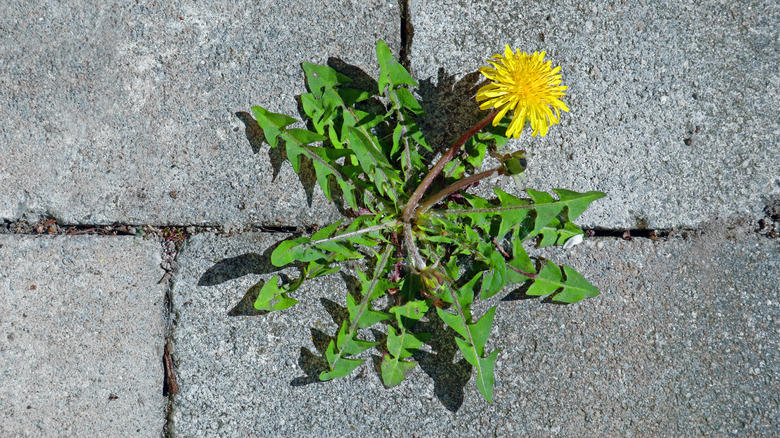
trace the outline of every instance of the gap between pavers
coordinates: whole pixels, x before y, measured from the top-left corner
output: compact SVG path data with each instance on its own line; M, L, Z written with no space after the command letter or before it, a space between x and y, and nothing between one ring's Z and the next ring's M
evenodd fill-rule
M165 286L156 284L162 275L159 243L153 241L128 237L0 235L0 351L0 437L87 436L120 437L140 436L159 437L164 425L166 399L162 396L163 374L161 357L165 328Z
M495 403L487 406L474 384L474 372L455 352L454 343L420 355L421 364L399 387L384 390L369 354L361 356L368 360L347 378L315 384L318 351L337 328L330 313L344 312L345 281L337 274L306 283L296 296L301 303L283 312L252 316L252 298L243 296L250 286L278 271L268 263L268 248L286 237L281 234L248 233L225 237L203 234L192 237L179 256L180 270L173 289L175 355L180 388L169 425L177 436L442 436L628 436L633 434L660 436L708 436L738 433L767 436L777 430L780 413L780 350L777 327L780 311L775 275L780 269L780 242L716 223L694 239L674 238L668 241L591 239L569 252L557 249L546 252L552 259L575 267L601 289L601 296L573 305L551 305L510 293L499 306L489 348L502 350L496 365Z

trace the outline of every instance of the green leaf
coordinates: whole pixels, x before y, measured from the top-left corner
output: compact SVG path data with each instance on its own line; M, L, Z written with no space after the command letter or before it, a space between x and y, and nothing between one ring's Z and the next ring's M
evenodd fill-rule
M538 233L542 236L537 245L539 247L544 247L557 244L562 245L570 238L576 235L585 233L580 227L571 222L566 222L563 226L558 219L553 219L548 226L542 228Z
M281 267L298 260L299 261L308 262L324 258L327 256L316 249L309 246L310 239L306 237L301 237L284 241L272 252L271 261L274 266Z
M287 296L288 290L278 287L278 277L274 276L267 282L259 282L250 289L250 294L256 287L261 287L254 305L257 310L272 311L282 310L291 307L299 301Z
M549 225L562 210L567 207L569 220L574 220L583 212L592 201L599 199L605 196L603 192L591 191L584 193L580 193L568 190L558 189L553 190L561 198L556 202L549 193L526 189L527 192L534 201L534 208L538 214L531 235L537 234L545 227Z
M407 373L411 371L418 363L414 361L404 361L397 358L394 358L387 354L385 354L381 363L380 367L383 384L388 388L396 386L403 381Z
M351 294L347 294L347 307L350 314L350 320L355 320L357 317L357 324L358 328L364 328L369 327L381 321L390 319L389 315L383 312L374 310L368 305L364 308L359 305Z
M561 270L553 263L547 260L538 274L539 278L535 279L533 283L526 292L527 295L536 296L548 295L554 292L563 286Z
M252 108L253 113L265 136L266 140L272 148L276 147L278 138L282 131L289 125L297 122L297 120L283 114L269 112L265 109L259 106L256 106Z
M552 297L553 301L572 303L579 301L584 298L594 297L599 294L598 290L593 286L580 274L570 267L563 265L563 271L567 277L564 280L561 270L553 263L547 260L544 266L526 293L535 296L548 295L561 289L561 292Z
M469 329L473 341L479 355L482 356L484 349L484 347L490 334L491 329L495 314L496 308L495 306L488 310L477 323L471 324L469 325Z
M430 335L429 333L413 334L402 328L399 334L392 326L388 326L388 334L387 343L388 351L393 357L404 358L411 356L429 339Z
M323 371L318 378L322 381L325 381L346 376L365 361L361 359L351 359L343 358L336 350L335 342L331 341L328 346L325 353L326 358L331 368L331 371Z
M468 200L472 208L462 207L451 208L443 212L447 216L463 216L472 218L474 225L479 227L487 231L492 218L496 216L500 217L500 225L498 230L495 234L496 238L501 239L513 228L520 224L528 215L530 210L536 207L527 200L517 198L509 194L498 188L493 189L500 202L499 206L492 205L486 200L477 196L465 194L463 196Z
M587 208L591 202L602 198L606 196L605 193L598 191L589 191L585 193L577 193L579 192L563 189L552 189L559 197L560 202L566 203L568 210L568 220L572 221L579 217Z
M333 88L351 82L352 79L340 73L328 66L320 65L305 62L301 64L306 76L307 84L309 89L316 98L321 98L324 90L328 88Z
M407 109L413 113L418 114L422 114L423 110L419 103L410 91L406 88L398 88L395 92L398 99L399 103L403 108Z
M297 143L302 144L307 144L327 140L327 137L311 131L303 129L298 129L293 128L285 130Z
M477 386L485 398L487 402L492 404L492 400L494 383L494 367L500 350L494 350L491 354L486 357L478 359L479 366L478 367Z
M404 305L392 307L389 312L395 314L399 326L411 329L415 323L421 319L425 315L429 308L428 304L423 300L407 301Z
M480 299L487 299L493 296L500 291L505 286L507 277L506 276L506 262L503 256L495 250L490 255L490 266L491 270L485 272L483 279Z
M376 48L377 58L380 65L380 74L378 82L378 86L380 93L384 92L385 88L389 86L394 89L402 85L412 86L416 87L418 84L400 63L395 59L384 41L378 40Z
M469 363L477 369L477 387L483 395L488 403L492 403L492 398L494 382L494 367L498 354L501 350L496 350L486 357L478 357L473 347L465 340L455 337L456 343L464 357Z
M437 313L444 323L455 331L460 335L464 337L468 336L468 330L466 326L466 322L458 315L452 314L443 310L443 309L437 307L436 310Z
M510 285L523 282L530 279L530 277L521 274L512 269L513 268L529 274L536 274L535 266L522 245L522 240L516 237L513 241L513 258L506 264L511 268L506 270L506 284Z
M352 149L355 154L362 169L371 179L379 195L385 195L389 196L393 199L397 199L395 192L391 185L391 181L402 182L397 171L394 170L384 155L366 135L361 130L350 127L348 130L347 139Z
M599 293L598 289L591 284L580 274L575 270L567 265L563 265L563 269L566 279L564 286L563 291L553 297L554 301L573 303L577 302L584 298L589 298L597 296Z

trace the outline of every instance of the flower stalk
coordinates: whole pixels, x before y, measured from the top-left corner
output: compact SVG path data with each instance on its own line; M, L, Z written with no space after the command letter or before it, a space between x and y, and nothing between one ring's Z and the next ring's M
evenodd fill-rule
M498 111L494 110L476 124L460 137L430 170L408 201L402 213L402 221L406 223L410 222L419 203L427 190L446 165L465 144L471 137L480 131L486 126L491 123L498 113Z
M421 204L414 214L414 218L418 218L443 199L452 194L465 189L483 179L505 174L505 166L502 165L497 167L468 177L458 181L443 189Z

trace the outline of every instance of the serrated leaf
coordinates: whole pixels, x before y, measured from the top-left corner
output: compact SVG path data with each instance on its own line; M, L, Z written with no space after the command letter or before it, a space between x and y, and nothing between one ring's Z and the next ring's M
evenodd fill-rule
M569 239L574 236L583 234L583 230L578 226L571 222L566 222L562 227L560 221L557 219L553 219L548 226L542 228L539 233L542 237L538 242L537 247L544 247L554 245L562 245Z
M338 72L329 66L313 64L304 61L301 65L305 73L307 84L309 89L316 98L321 98L324 89L329 88L333 88L351 82L352 79Z
M568 208L568 220L572 221L579 217L588 207L590 203L606 196L605 193L598 191L589 191L585 193L581 193L574 191L563 189L552 189L559 197L559 202L562 202L566 204Z
M487 299L493 296L501 290L505 286L507 278L506 275L507 270L506 266L506 262L503 256L495 251L490 254L490 270L485 272L483 278L480 299Z
M259 106L253 106L252 110L256 120L263 131L266 140L272 148L276 147L279 135L288 126L298 121L297 120L284 114L273 113Z
M397 358L394 358L387 354L385 354L381 363L380 367L383 384L388 388L396 386L402 382L406 376L418 363L414 361L403 361Z
M568 190L558 189L552 190L559 196L559 200L554 200L551 195L545 192L541 192L530 189L525 190L533 200L537 216L531 235L539 233L544 227L549 226L556 216L560 214L564 208L567 208L569 221L576 219L587 207L593 201L602 198L606 194L596 191L591 191L584 193L580 193Z
M556 202L550 194L545 192L536 191L532 189L526 189L527 192L534 202L534 209L536 212L536 219L534 224L534 228L531 234L536 234L544 227L548 225L564 208L566 204Z
M511 229L521 223L529 213L528 205L528 201L520 199L511 195L496 187L494 190L501 203L501 211L500 215L502 219L498 233L496 237L501 240Z
M414 334L402 328L401 327L400 332L396 331L392 326L388 326L387 348L389 353L394 357L401 358L405 358L410 356L416 352L431 335L428 333Z
M282 310L291 307L297 303L297 300L291 298L286 294L288 290L278 287L278 277L274 276L268 282L260 282L249 289L251 290L260 287L254 306L256 310L273 311Z
M346 376L365 361L361 359L351 359L343 358L336 350L335 342L331 341L328 346L325 353L326 358L331 368L331 371L323 371L318 378L322 381L325 381Z
M414 301L410 301L401 306L395 306L390 309L390 313L394 314L399 325L408 329L411 329L413 325L425 315L429 308L428 304L423 300L416 300Z
M487 402L492 404L492 400L494 383L494 367L500 350L494 350L491 354L486 357L478 359L479 365L478 367L477 386L485 398Z
M378 40L376 48L377 58L380 65L380 74L378 82L378 88L380 93L384 92L385 88L389 86L392 90L401 85L414 86L415 88L418 84L400 63L395 59L384 41Z
M340 219L335 222L320 229L314 233L311 237L311 241L316 243L321 240L327 239L331 237L336 233L340 226L343 222L343 219Z
M311 131L304 129L291 128L286 130L287 133L300 144L308 144L325 140L327 140L327 137Z
M437 307L436 311L438 315L446 325L453 329L457 333L463 337L467 337L468 335L466 324L459 315L455 315L447 312L442 309Z
M553 301L572 303L579 301L584 298L593 297L599 294L598 290L593 286L580 274L570 267L563 265L563 272L567 275L564 279L560 268L550 261L546 261L544 266L526 293L529 295L548 295L560 289L562 291L553 297Z
M535 296L548 295L552 293L562 286L562 275L560 269L553 263L549 261L545 261L543 268L537 274L539 278L534 279L533 283L526 292L527 295Z
M346 341L344 348L344 354L349 355L356 355L362 353L362 352L379 344L379 342L369 341L358 339L354 337Z
M369 327L381 321L390 319L389 315L383 312L377 311L370 308L370 305L363 308L357 303L352 295L348 293L347 298L347 305L350 316L350 320L355 320L359 313L359 319L357 319L357 324L358 328L364 328Z
M522 240L516 237L513 241L513 258L507 264L508 266L529 274L536 274L535 266L522 245ZM511 268L506 271L507 278L505 283L509 285L523 282L530 279L530 277L521 274Z
M498 188L494 188L494 191L500 201L500 205L496 206L491 204L486 200L477 196L466 194L461 195L467 199L472 206L471 208L458 207L448 209L442 213L446 215L455 217L459 216L468 217L472 219L474 225L488 232L490 228L491 221L493 217L497 216L501 218L498 230L494 233L496 238L501 239L513 228L520 224L534 207L529 201L517 198L509 194Z
M482 356L484 348L490 333L495 314L496 308L495 305L485 313L479 321L468 326L473 341L479 355Z
M563 270L565 274L566 278L564 285L563 291L553 297L553 301L572 303L577 302L584 298L596 297L599 293L598 289L591 284L580 274L575 270L567 265L563 265Z
M271 261L274 266L281 267L298 260L299 261L308 262L327 257L323 253L309 246L310 239L306 237L300 237L295 239L282 241L272 253L271 257Z
M307 277L307 279L311 279L323 276L332 274L340 271L340 266L334 266L330 267L326 265L320 264L315 261L309 263L307 271L311 273Z
M354 327L349 325L347 321L344 321L337 335L336 343L336 347L341 354L341 356L346 355L356 355L378 344L378 342L367 341L358 339L355 336Z
M362 169L371 180L379 195L387 195L394 199L398 199L391 184L392 181L401 182L397 172L392 167L384 155L365 134L358 129L350 127L347 134L347 139Z
M423 110L419 103L410 91L406 88L401 87L395 90L396 95L398 98L399 104L404 108L416 114L420 114L423 113Z
M501 350L496 350L486 357L482 357L478 356L474 348L465 340L455 337L456 344L466 360L477 369L477 386L480 391L488 402L492 404L492 397L494 381L494 367L498 354Z

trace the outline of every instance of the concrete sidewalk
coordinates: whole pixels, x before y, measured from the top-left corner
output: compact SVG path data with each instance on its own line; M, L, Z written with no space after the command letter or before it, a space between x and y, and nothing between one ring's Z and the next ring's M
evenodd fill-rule
M228 238L210 235L194 236L179 257L182 268L174 289L176 359L181 393L175 397L172 426L175 436L299 436L303 437L380 436L490 436L773 436L780 420L780 288L775 277L780 270L780 242L718 225L709 227L699 236L656 242L649 240L591 239L572 251L547 251L552 260L574 266L602 290L602 296L567 307L522 299L509 290L498 310L489 348L502 350L497 363L494 405L487 405L475 386L473 369L458 355L452 338L417 358L421 364L400 386L384 390L372 357L348 378L322 383L315 381L325 345L338 329L334 320L344 309L345 280L336 275L309 283L296 296L301 303L285 311L254 317L242 300L245 290L274 271L265 249L286 237L278 234L245 234Z
M592 4L568 0L551 3L526 2L410 1L405 35L411 71L421 84L417 94L429 115L422 127L435 144L445 145L480 117L473 99L480 65L506 44L528 51L544 50L563 75L570 111L545 139L525 135L509 147L531 152L527 186L543 190L556 187L607 192L579 221L581 226L604 229L689 229L666 241L592 239L568 253L558 249L549 256L576 268L602 290L602 296L573 306L553 306L509 296L498 311L492 345L503 350L497 365L495 405L485 405L471 379L471 371L449 347L423 356L423 366L399 387L385 391L368 363L346 380L312 384L320 343L335 330L331 315L343 306L345 282L338 274L306 287L302 303L287 312L252 316L251 298L241 300L247 288L273 271L263 251L285 235L238 232L256 226L306 227L330 222L339 215L307 176L299 178L280 154L264 145L249 114L252 105L296 115L296 96L305 91L300 62L309 61L376 76L375 43L383 38L397 56L401 51L401 12L398 2L336 0L324 2L113 2L0 2L0 190L0 436L161 436L239 436L494 435L501 436L776 436L780 430L778 332L780 229L780 73L780 7L774 2L663 1ZM162 397L165 296L172 298L174 355L181 393L169 399ZM192 233L176 263L166 259L172 248L141 236L140 225L189 227ZM115 223L136 226L137 237L79 236L61 232L70 225L93 227ZM173 274L168 284L156 284L164 274L161 264ZM204 224L235 233L203 233ZM27 236L39 227L54 236ZM41 226L39 218L55 218L55 225Z
M165 332L164 313L165 286L156 284L162 274L159 246L156 241L130 237L0 235L0 335L0 437L101 436L159 436L165 422L161 357Z

